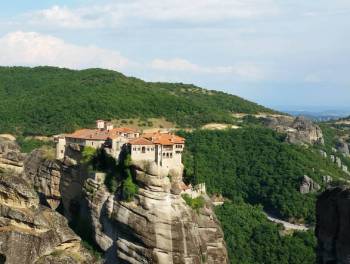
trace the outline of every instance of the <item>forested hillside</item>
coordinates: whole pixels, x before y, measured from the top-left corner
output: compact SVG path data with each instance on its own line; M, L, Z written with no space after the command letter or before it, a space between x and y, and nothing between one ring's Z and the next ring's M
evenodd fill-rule
M266 209L278 214L285 219L297 219L311 223L315 221L315 194L302 195L298 190L303 176L307 175L322 185L322 177L329 174L335 179L348 176L329 160L322 157L316 149L293 145L285 143L283 135L262 127L248 127L243 129L222 131L212 131L200 130L193 133L182 133L186 138L186 152L184 156L185 174L187 180L195 183L206 182L209 192L221 194L233 201L243 201L255 204L262 204Z
M299 189L303 176L307 175L317 182L324 188L323 175L331 175L334 180L350 177L328 159L321 156L319 152L318 146L299 146L286 143L284 135L259 126L247 126L241 129L221 131L198 130L192 133L181 133L186 139L186 150L184 154L185 178L188 182L197 183L205 182L209 193L222 194L227 201L224 206L217 208L217 214L221 222L224 232L231 263L283 263L294 264L315 263L316 259L315 249L316 241L312 228L307 232L299 232L292 234L282 233L282 228L268 221L262 210L263 209L289 221L304 222L313 225L315 221L315 204L318 193L300 194Z
M235 96L221 92L205 90L192 85L164 83L149 83L135 78L127 77L117 72L99 69L93 69L78 71L49 67L26 68L22 67L0 67L0 132L15 132L19 134L53 134L68 131L80 127L92 125L95 119L140 118L164 117L182 127L196 127L211 122L232 122L231 113L236 112L252 113L273 111Z

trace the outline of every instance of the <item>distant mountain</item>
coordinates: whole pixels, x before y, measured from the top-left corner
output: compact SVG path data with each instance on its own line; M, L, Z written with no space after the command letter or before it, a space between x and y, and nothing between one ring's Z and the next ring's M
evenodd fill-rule
M91 69L79 71L50 67L38 67L34 68L22 67L0 67L0 132L14 132L28 134L53 134L71 130L78 127L89 126L97 119L147 118L162 117L182 127L197 127L210 122L223 122L228 123L233 122L232 113L244 113L275 112L269 109L236 96L216 91L206 90L195 86L178 83L153 83L130 77L114 71L99 69Z
M341 118L343 118L350 115L350 109L344 108L334 109L323 107L297 107L285 108L281 107L283 108L278 108L282 111L290 114L294 116L304 116L312 120L317 121L326 121L335 120Z

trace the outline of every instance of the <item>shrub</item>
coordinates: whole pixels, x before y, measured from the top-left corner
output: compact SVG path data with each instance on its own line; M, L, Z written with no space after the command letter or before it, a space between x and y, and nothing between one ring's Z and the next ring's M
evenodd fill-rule
M56 156L55 149L52 147L47 145L43 145L40 149L42 151L42 155L45 159L50 160L55 160Z
M133 182L132 177L130 172L129 171L128 176L123 182L122 195L122 197L124 200L129 202L132 201L133 197L134 197L138 190L138 189L137 185Z
M185 201L187 205L191 207L192 209L197 211L202 208L204 207L205 203L204 197L200 196L196 198L192 198L187 194L183 194L182 197Z
M114 193L116 192L118 187L118 183L117 179L115 175L111 173L107 173L104 183L110 193Z
M82 158L81 162L85 164L89 164L91 163L93 159L96 154L96 149L95 149L91 147L84 147L84 149L82 153Z

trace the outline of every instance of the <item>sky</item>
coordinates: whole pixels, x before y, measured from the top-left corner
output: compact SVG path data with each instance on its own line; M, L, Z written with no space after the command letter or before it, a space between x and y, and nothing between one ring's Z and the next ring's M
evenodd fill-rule
M219 90L238 95L267 106L281 108L295 107L342 108L350 107L350 0L344 0L181 0L67 0L61 1L13 0L0 3L0 65L5 66L19 65L24 66L48 65L75 69L94 68L105 68L114 70L149 81L161 81L190 83L209 89Z

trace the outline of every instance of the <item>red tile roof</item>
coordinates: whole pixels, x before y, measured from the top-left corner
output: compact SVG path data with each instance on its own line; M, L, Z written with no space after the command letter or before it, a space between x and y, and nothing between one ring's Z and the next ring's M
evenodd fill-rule
M128 134L132 133L136 133L136 131L132 129L124 127L120 127L122 128L116 128L109 130L89 129L84 129L78 130L71 134L66 134L65 136L69 138L85 139L86 140L90 139L95 140L106 140L109 138L114 139L120 136L121 133L128 133Z
M185 143L185 139L183 138L170 133L161 133L157 132L159 133L151 133L143 134L142 137L146 138L156 144L165 145L183 144Z
M154 145L154 143L149 140L148 140L144 138L139 138L135 139L131 140L130 139L129 144L134 145Z
M90 139L95 140L106 140L109 136L108 131L103 130L91 129L80 129L82 130L78 130L71 134L66 134L65 136L69 138L86 139L86 140Z

